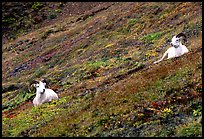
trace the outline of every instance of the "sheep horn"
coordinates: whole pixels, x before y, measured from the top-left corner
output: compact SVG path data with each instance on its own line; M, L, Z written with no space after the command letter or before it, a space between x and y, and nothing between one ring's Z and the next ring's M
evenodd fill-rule
M40 83L38 81L34 80L32 81L31 81L28 87L28 91L31 92L31 88L35 86L32 85L35 84Z
M185 34L183 33L179 33L179 34L175 36L178 38L179 38L183 36L184 38L185 43L187 41L186 38L187 38Z
M32 82L31 80L30 86L33 84L40 83L38 81L34 80Z

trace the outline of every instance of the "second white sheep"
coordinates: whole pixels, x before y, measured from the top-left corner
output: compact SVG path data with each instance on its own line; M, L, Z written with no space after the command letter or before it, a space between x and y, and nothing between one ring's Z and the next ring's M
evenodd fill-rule
M38 106L46 102L50 102L50 101L58 99L58 95L51 89L45 88L46 83L44 79L40 81L34 81L30 84L33 85L36 89L36 96L33 101L34 106Z

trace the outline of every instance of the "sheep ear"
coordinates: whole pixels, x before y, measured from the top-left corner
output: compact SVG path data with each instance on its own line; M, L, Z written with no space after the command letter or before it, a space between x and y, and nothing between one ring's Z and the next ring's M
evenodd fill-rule
M44 79L42 79L41 82L46 83L48 82Z
M47 81L45 79L42 79L41 81L44 85L45 87L47 83Z

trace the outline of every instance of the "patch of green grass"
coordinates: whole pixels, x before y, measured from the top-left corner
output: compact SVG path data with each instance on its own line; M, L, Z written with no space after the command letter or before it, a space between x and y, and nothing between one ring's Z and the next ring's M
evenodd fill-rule
M12 17L8 17L10 18L3 19L2 22L4 24L12 24L17 21L16 20L16 19Z
M158 5L153 5L149 7L155 9L159 7Z
M120 27L117 31L118 33L122 33L122 34L126 35L131 33L131 29L130 26L124 26Z
M156 41L165 33L163 32L155 32L157 33L152 33L145 36L139 38L139 40L141 40L148 43Z
M55 12L60 13L63 11L60 9L56 9Z
M190 110L191 112L192 110L192 114L194 117L198 117L202 115L202 104L201 103L197 103L195 102L191 105Z
M108 122L109 118L110 117L103 117L105 118L101 118L96 124L96 126L102 126L106 123Z
M202 137L202 125L199 123L194 122L192 123L188 123L187 125L183 125L178 127L177 130L176 136L179 137Z
M47 70L46 69L45 67L41 67L37 69L36 69L31 78L34 79L34 78L38 78L45 74Z
M2 108L4 110L9 110L14 108L20 104L24 102L25 102L31 98L35 96L35 93L21 92L19 93L13 98L9 101L5 103L3 103Z
M164 128L163 129L159 134L158 136L161 137L169 137L174 134L174 129L172 128L166 128L168 127Z
M93 15L89 15L87 19L87 20L93 18Z
M110 64L109 59L105 58L100 59L102 60L92 61L88 61L85 66L88 72L89 71L94 71L101 68L108 66Z
M139 19L137 18L133 19L130 19L128 22L129 26L133 26L137 23Z
M40 9L43 5L42 3L38 2L34 2L34 3L31 8L34 10L36 10Z
M52 13L48 15L48 19L54 19L58 16L57 15L56 13Z

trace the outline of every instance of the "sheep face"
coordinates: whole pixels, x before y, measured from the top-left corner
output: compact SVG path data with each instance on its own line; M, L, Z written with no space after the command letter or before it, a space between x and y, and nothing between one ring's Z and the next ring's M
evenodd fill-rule
M36 92L41 92L39 93L44 94L45 92L45 87L46 83L39 81L39 83L32 84L34 85L34 86L38 91Z
M187 38L185 34L183 33L179 33L179 34L173 37L172 40L170 44L176 48L179 48L177 47L181 46L181 41L180 43L181 37L182 37L185 43L187 41L186 38Z
M176 36L175 35L172 39L172 40L170 44L176 48L179 47L180 43L180 38L179 38Z

